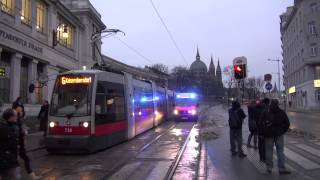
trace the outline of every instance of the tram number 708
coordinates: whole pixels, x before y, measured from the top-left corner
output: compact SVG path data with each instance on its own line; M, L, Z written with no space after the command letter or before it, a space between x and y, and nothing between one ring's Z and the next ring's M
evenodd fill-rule
M64 131L66 133L72 133L72 128L65 128Z

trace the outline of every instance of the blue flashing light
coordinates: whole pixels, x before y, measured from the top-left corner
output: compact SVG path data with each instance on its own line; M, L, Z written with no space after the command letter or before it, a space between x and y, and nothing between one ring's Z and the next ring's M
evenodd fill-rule
M141 102L147 102L147 98L146 97L142 97L144 98L141 98Z
M197 94L195 93L180 93L182 94L178 94L177 97L179 99L196 99L197 98Z
M159 101L160 99L157 95L154 99L155 101Z

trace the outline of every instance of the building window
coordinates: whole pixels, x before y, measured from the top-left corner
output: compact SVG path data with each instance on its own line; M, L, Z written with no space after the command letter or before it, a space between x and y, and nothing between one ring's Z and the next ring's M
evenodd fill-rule
M44 32L46 23L46 14L47 10L46 9L46 5L43 1L39 0L38 0L36 4L36 9L37 7L36 13L37 11L36 20L36 28L38 32Z
M311 56L314 56L312 57L317 56L317 49L316 45L311 45L311 49L310 47L311 51Z
M313 35L316 34L316 26L314 22L310 22L308 25L309 31L309 33Z
M312 12L317 12L318 10L318 4L317 3L313 3L310 5L311 11Z
M1 3L1 9L2 11L12 15L14 14L14 0L2 0L0 1Z
M21 22L25 23L26 24L31 24L31 0L22 0L21 13Z
M74 28L69 22L62 18L59 18L59 25L57 29L57 40L59 43L60 44L68 48L73 48L73 44L74 38L73 39L74 33Z

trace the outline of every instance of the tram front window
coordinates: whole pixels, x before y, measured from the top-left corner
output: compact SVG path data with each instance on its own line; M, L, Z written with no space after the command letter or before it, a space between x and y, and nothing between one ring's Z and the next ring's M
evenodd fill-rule
M93 77L88 75L64 75L57 78L52 98L50 115L55 116L85 116L90 115L91 105L91 100Z

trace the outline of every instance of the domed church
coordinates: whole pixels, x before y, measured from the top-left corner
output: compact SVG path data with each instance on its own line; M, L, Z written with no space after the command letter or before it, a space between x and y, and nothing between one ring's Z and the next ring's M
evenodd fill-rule
M222 73L219 60L218 58L217 68L215 68L215 64L214 63L213 58L211 55L211 60L210 62L209 69L208 69L206 64L202 61L200 56L199 49L197 49L196 60L192 63L190 67L190 71L194 77L196 82L196 87L200 93L204 96L220 96L220 97L224 95L224 90L222 80Z

